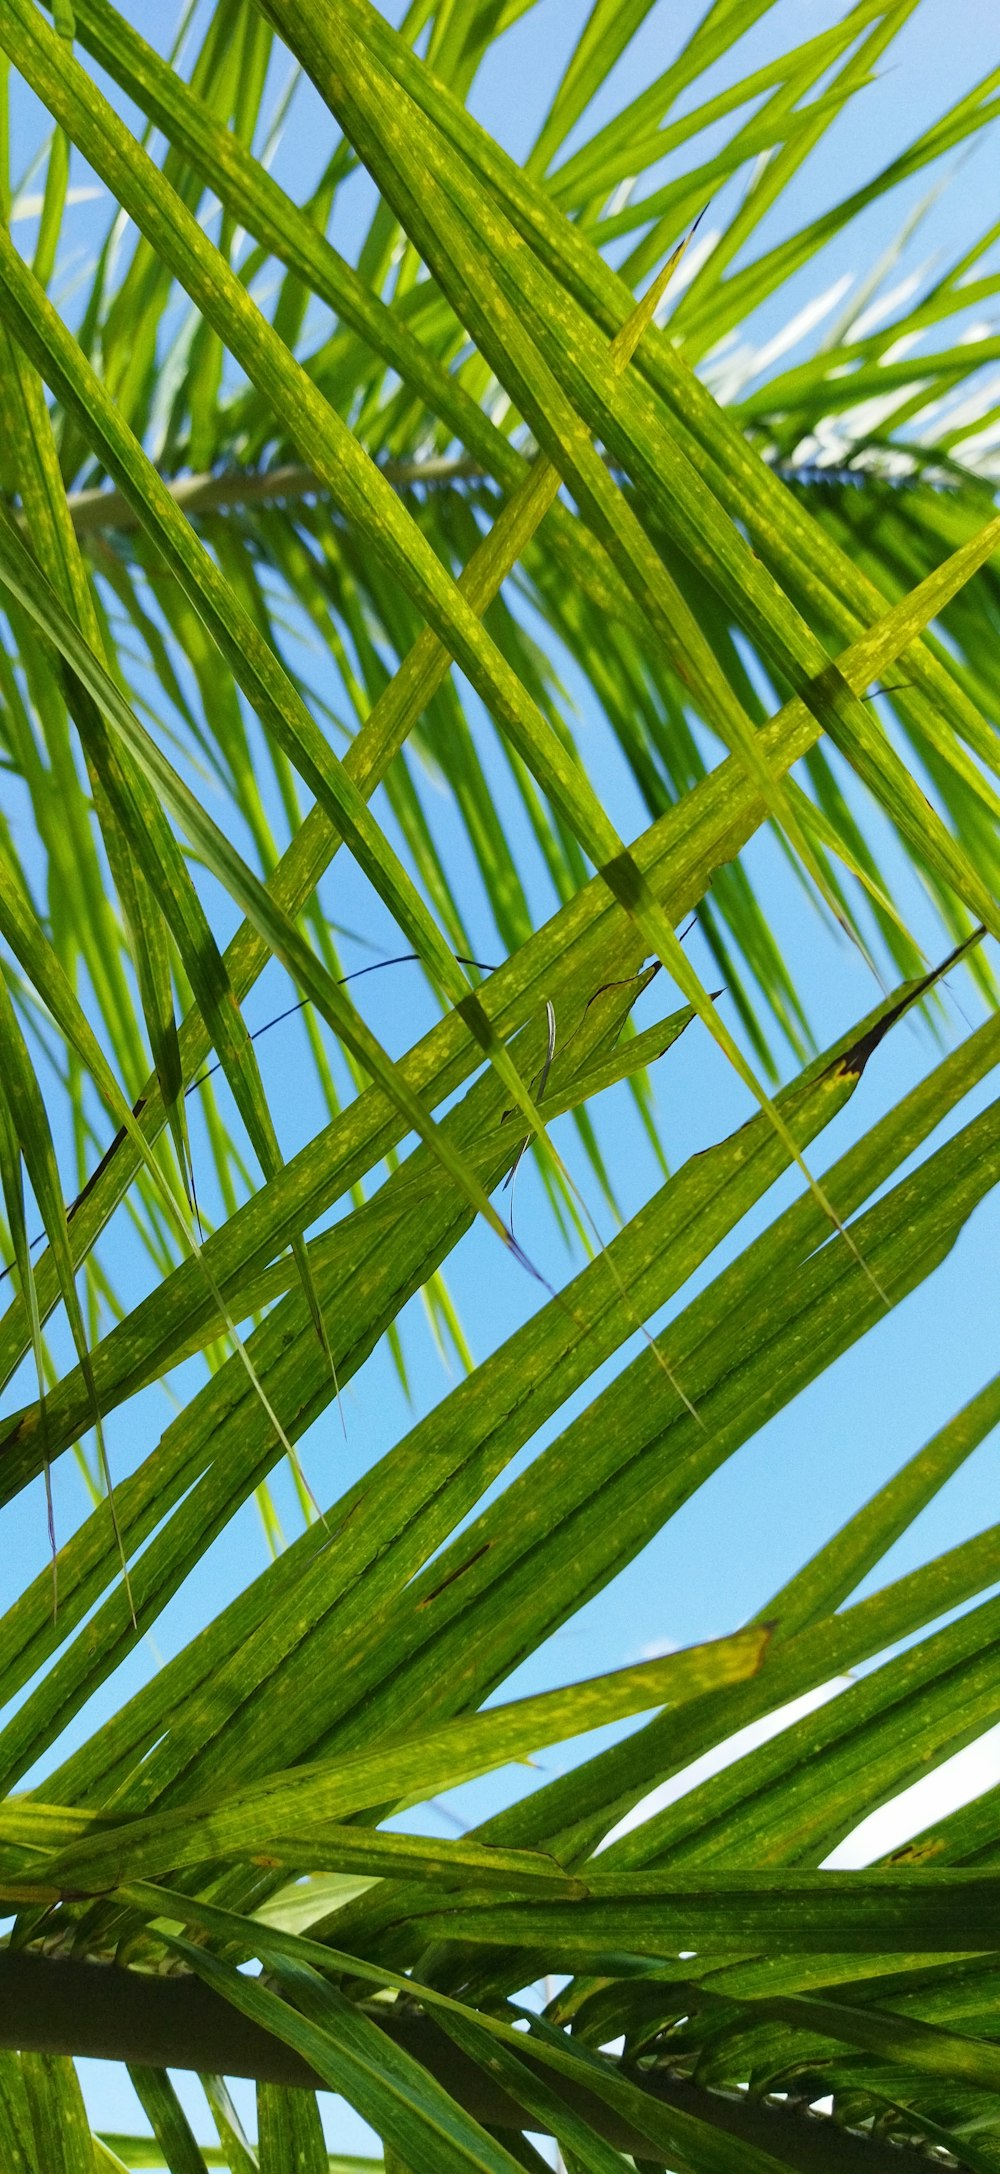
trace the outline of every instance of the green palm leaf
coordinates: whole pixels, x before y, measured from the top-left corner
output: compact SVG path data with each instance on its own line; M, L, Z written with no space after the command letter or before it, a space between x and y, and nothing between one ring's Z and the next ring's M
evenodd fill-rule
M399 2174L540 2166L539 2132L577 2169L915 2174L930 2156L981 2174L1000 2152L998 1795L987 1764L957 1798L945 1770L996 1721L997 1531L975 1490L1000 1403L989 1339L945 1409L920 1413L890 1354L978 1319L973 1251L1000 1179L994 943L999 933L995 230L961 214L936 263L916 264L951 158L995 141L998 74L956 86L933 118L852 160L922 0L832 2L794 43L768 0L714 0L686 36L653 0L594 0L550 53L532 0L418 0L405 14L358 0L220 0L144 37L108 0L0 0L0 389L0 1172L5 1237L0 1494L9 1542L0 1621L0 2160L4 2168ZM804 1435L788 1501L798 1558L764 1548L747 1614L718 1575L748 1453L764 1455L784 1423ZM805 1429L854 1357L906 1439L853 1494ZM686 1550L701 1516L708 1629L638 1655L627 1616L660 1543ZM534 55L528 109L497 126L493 87L513 51ZM75 2058L97 2055L131 2079L111 2118ZM589 1627L608 1608L599 1659L566 1668L554 1640ZM857 1862L865 1820L881 1808L903 1838ZM409 1303L462 1373L443 1388Z

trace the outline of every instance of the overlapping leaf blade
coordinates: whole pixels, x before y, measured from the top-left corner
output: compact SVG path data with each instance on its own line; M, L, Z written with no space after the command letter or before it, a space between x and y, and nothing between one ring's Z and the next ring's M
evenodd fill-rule
M914 2163L913 2138L978 2171L996 2158L995 1791L861 1876L817 1869L868 1810L984 1730L996 1706L995 1533L979 1533L867 1598L850 1599L996 1421L996 1381L979 1390L772 1599L739 1649L765 1665L691 1696L453 1842L393 1832L383 1811L527 1745L516 1706L482 1702L776 1412L936 1270L998 1178L994 1021L975 1026L872 1126L856 1085L888 1025L932 991L869 796L890 816L953 944L997 920L994 517L988 332L964 333L995 292L988 229L911 292L822 294L821 247L950 147L984 134L997 107L993 77L776 248L765 220L912 12L911 0L866 0L753 68L740 47L770 5L720 0L637 97L603 93L653 11L595 3L521 168L469 115L480 71L530 5L414 5L399 32L362 0L205 9L191 54L159 58L109 4L0 0L0 38L58 120L39 140L39 226L32 267L0 236L0 309L16 430L1 451L9 637L0 653L2 762L22 783L38 854L20 856L17 816L1 832L7 1070L2 1174L18 1282L0 1337L8 1374L32 1351L46 1392L0 1430L0 1492L8 1502L100 1412L130 1417L165 1371L194 1363L176 1420L116 1491L143 1630L334 1392L316 1319L345 1378L396 1325L405 1299L440 1270L535 1126L574 1107L588 1164L610 1200L622 1181L587 1103L667 1050L689 1013L631 1032L646 952L666 958L705 1024L721 1028L673 933L694 910L760 1074L782 1081L774 1024L803 1071L765 1115L677 1169L598 1255L393 1447L288 1548L262 1496L276 1558L112 1715L89 1704L136 1644L104 1505L63 1541L55 1624L48 1575L33 1579L0 1626L7 1787L42 1759L44 1780L0 1811L0 1888L20 1910L11 1947L72 1947L128 1999L135 1972L192 1971L302 2054L384 2132L386 2168L538 2165L523 2128L548 2127L573 2170L637 2160L691 2173ZM253 2147L219 2077L204 2079L219 2146L197 2145L162 2070L135 2071L158 2142L88 2134L73 2073L53 2054L2 2057L0 2147L15 2165L165 2165L312 2174L331 2166L314 2098L262 2081ZM741 852L775 817L821 901L909 984L810 1066L814 1013ZM393 1064L345 1002L327 874L342 836L452 1010ZM282 1168L268 1080L238 1009L277 955L349 1048L346 1062L309 1021L321 1130ZM305 190L269 171L303 86L282 71L277 21L348 130ZM567 707L570 684L604 713L652 826L626 848ZM741 1230L796 1153L850 1108L854 1133L823 1181L849 1245L808 1191ZM717 202L623 379L615 351L640 286L702 204L709 175ZM642 1799L723 1739L838 1687L837 1694L648 1816ZM103 178L110 219L82 302L63 283L77 198L76 143ZM712 349L815 259L818 299L781 330ZM153 1289L117 1296L119 1211L135 1219ZM329 239L345 178L370 191L353 265ZM532 2021L510 1997L556 1964L581 1973ZM136 1865L178 1870L176 1888L85 1892ZM50 1246L32 1267L19 1157L23 1151ZM594 1697L567 1691L522 1723L596 1718ZM215 1048L229 1069L220 1100L182 1101ZM193 1164L212 1172L201 1233L181 1201ZM147 762L164 802L113 768L116 743ZM474 997L454 956L503 957ZM587 1228L570 1180L549 1176L552 1205ZM439 2070L407 2028L436 2011ZM233 937L207 865L249 915ZM764 2101L833 2099L833 2123ZM640 1327L646 1348L587 1390ZM72 1311L79 1358L60 1345L59 1296ZM476 2115L505 2084L507 2130ZM490 740L455 657L499 728ZM490 920L469 900L470 848ZM467 1353L439 1285L431 1304ZM964 954L989 994L985 945ZM245 1359L219 1341L246 1324Z

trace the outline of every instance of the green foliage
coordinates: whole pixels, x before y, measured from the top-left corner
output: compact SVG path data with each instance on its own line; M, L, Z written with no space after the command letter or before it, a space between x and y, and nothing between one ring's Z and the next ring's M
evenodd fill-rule
M1000 933L994 337L972 313L993 302L995 226L893 289L920 206L851 301L823 286L825 244L998 118L997 70L823 212L796 224L802 166L871 82L920 0L833 2L797 48L743 46L773 0L716 0L658 74L608 118L618 62L654 16L653 0L594 0L520 164L473 117L481 71L535 0L414 0L400 31L367 0L222 0L192 9L166 58L107 0L0 0L4 222L0 227L0 763L0 1172L9 1276L0 1328L0 1501L10 1522L49 1496L54 1560L7 1593L0 1641L0 2167L282 2174L494 2174L543 2164L531 2135L555 2136L569 2174L634 2165L698 2174L1000 2165L1000 1813L992 1790L866 1870L823 1869L864 1817L983 1733L997 1713L997 1526L887 1582L886 1555L998 1422L994 1353L982 1388L730 1636L517 1698L502 1687L768 1423L926 1284L1000 1179L992 942ZM314 1500L297 1449L383 1339L408 1390L414 1295L464 1375L345 1488L329 1466ZM809 908L882 977L882 996L816 1052L812 1008L755 848L769 834ZM650 1078L684 1033L736 1069L749 1114L671 1169ZM347 982L329 872L427 989L436 1018L400 1055ZM448 1789L635 1715L645 1719L446 1840L391 1824ZM523 1318L475 1365L446 1275L478 1217L530 1291ZM910 1013L940 1023L938 982L962 974L975 1015L873 1119L864 1076ZM263 975L299 1010L304 1139L288 1156L267 1060L244 1010ZM530 1147L574 1268L558 1290L534 1267L499 1194ZM127 2064L151 2135L92 2134L72 2055L101 2052ZM609 1091L658 1161L645 1200L625 1218L594 1110ZM272 1551L266 1569L205 1603L205 1558L253 1497ZM385 2160L337 2156L318 2093L339 2092L374 2128ZM615 824L593 719L646 816L634 839ZM324 165L284 188L284 146L321 111ZM143 1674L142 1644L177 1594L191 1635ZM196 2069L218 2142L200 2142L168 2070ZM58 1478L69 1451L89 1486L90 1511L67 1532ZM288 1460L302 1527L286 1544L273 1483ZM247 2136L225 2077L257 2082L257 2138ZM638 1030L633 1009L670 979L680 1001ZM601 1243L586 1201L596 1186L619 1226ZM92 254L81 274L72 222L85 202ZM32 190L38 218L30 261L19 224ZM118 1427L139 1446L118 1476Z

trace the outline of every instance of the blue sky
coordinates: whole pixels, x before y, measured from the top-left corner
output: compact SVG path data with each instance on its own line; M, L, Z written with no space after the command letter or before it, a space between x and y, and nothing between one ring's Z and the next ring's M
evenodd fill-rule
M991 1199L978 1212L951 1257L920 1291L744 1447L622 1574L509 1679L505 1696L602 1671L659 1648L724 1633L753 1613L814 1548L981 1385L995 1367L998 1207ZM876 170L981 74L995 47L995 9L981 0L921 0L876 81L835 125L759 241L772 241ZM767 339L792 312L849 275L860 280L931 184L945 180L904 262L951 254L982 225L986 184L996 172L997 129L968 155L916 177L857 221L747 329L755 340ZM821 1047L867 1011L879 994L862 960L817 917L771 838L757 838L746 861L772 915ZM469 103L516 156L527 151L586 11L573 0L542 0L495 48ZM87 1709L89 1730L268 1560L253 1505L239 1515L145 1642ZM383 1347L345 1392L346 1442L331 1412L308 1439L303 1458L318 1499L327 1503L400 1436L412 1418ZM747 1094L697 1027L662 1062L654 1079L665 1147L673 1166L729 1131L750 1113ZM450 1280L476 1358L496 1346L534 1307L537 1291L480 1225L463 1242ZM877 1585L988 1523L994 1514L993 1446L985 1443L878 1568ZM816 1162L822 1167L930 1066L936 1050L926 1024L906 1021L878 1053L849 1109L825 1135ZM305 1081L300 1025L289 1021L258 1046L285 1153L290 1155L323 1119ZM698 8L660 1L587 120L610 114L660 69L698 19ZM624 1093L615 1089L598 1111L597 1125L625 1214L639 1206L656 1184L656 1169ZM365 1012L391 1051L404 1049L435 1015L419 976L403 968L363 983ZM632 838L648 820L609 733L577 684L580 741L621 835ZM740 49L741 72L838 17L837 0L780 0ZM304 195L329 146L332 125L310 94L277 153L276 172L293 194ZM518 1235L546 1273L561 1282L569 1267L529 1162L517 1180ZM161 1391L147 1391L108 1430L115 1470L128 1470L147 1452L168 1415ZM95 2126L144 2128L125 2080L110 2064L82 2064ZM398 948L342 855L328 907L339 921ZM416 1410L433 1405L449 1384L413 1301L407 1326ZM19 1583L47 1549L40 1490L29 1489L8 1513ZM1000 1776L1000 1752L991 1740L931 1784L936 1810ZM73 282L103 230L108 206L98 198L80 201L62 277L71 315ZM475 1820L526 1784L522 1771L457 1794L439 1821ZM900 868L898 887L915 933L935 956L945 948L914 877ZM979 1011L966 975L959 974L945 999L941 1031L956 1041ZM455 862L467 886L469 922L483 958L495 956L495 942L473 869ZM931 1814L925 1803L883 1814L869 1855L919 1827ZM365 228L365 189L347 191L335 238L348 255ZM85 1512L82 1484L65 1459L57 1498L63 1531ZM278 976L264 976L247 1010L250 1025L260 1025L285 1000ZM362 2149L363 2127L348 2110L328 2101L330 2141ZM789 1179L739 1232L741 1244L798 1189ZM654 984L640 1022L671 1008L671 993ZM724 223L737 198L732 188L710 205L706 223ZM288 1484L279 1476L275 1488L293 1533L298 1519ZM579 1746L541 1759L539 1780L559 1770ZM185 2083L201 2136L209 2137L205 2102ZM156 42L169 44L173 10L155 10ZM710 983L714 970L696 935L691 954ZM133 0L130 16L150 36L152 11ZM346 963L363 964L366 954L345 944ZM610 1224L582 1180L606 1236ZM539 914L551 909L540 877ZM619 1371L636 1342L601 1377ZM14 111L32 129L28 102Z

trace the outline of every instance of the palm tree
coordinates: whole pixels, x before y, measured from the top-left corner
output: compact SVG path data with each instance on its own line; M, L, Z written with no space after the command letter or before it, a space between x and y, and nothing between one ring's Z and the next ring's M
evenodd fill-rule
M533 0L414 0L399 31L367 0L225 0L193 9L166 59L106 0L0 0L13 160L0 236L2 731L6 807L0 861L0 1165L8 1242L0 1474L7 1530L0 1742L0 2164L21 2174L115 2167L304 2174L351 2165L324 2141L318 2092L338 2092L373 2128L394 2174L540 2167L547 2135L571 2172L637 2166L706 2174L1000 2164L1000 1801L990 1788L863 1870L823 1867L862 1819L988 1728L1000 1686L996 1525L894 1575L884 1558L1000 1419L996 1374L847 1516L808 1440L801 1467L825 1536L744 1623L707 1559L699 1567L719 1635L553 1687L549 1639L862 1338L874 1410L900 1396L885 1321L919 1322L920 1293L1000 1177L991 943L999 933L995 439L990 228L916 279L906 274L913 210L869 279L830 284L821 251L950 150L989 140L995 70L880 169L800 224L797 177L914 15L915 0L834 5L798 46L745 44L771 0L714 0L678 52L652 0L595 0L520 164L472 115L485 69ZM125 2062L155 2139L92 2131L73 2056ZM388 1409L414 1408L369 1455L345 1390L379 1346ZM648 1068L695 1050L682 1156ZM816 1005L804 916L861 998ZM451 1826L426 1807L513 1762L516 1779ZM168 2070L200 2072L220 2146L199 2146ZM442 1396L405 1309L417 1293L459 1376ZM262 1570L224 1550L254 1500L271 1550ZM258 2141L246 2138L224 2078L256 2078ZM909 1013L924 1019L903 1071L888 1064ZM516 1762L565 1743L564 1768L528 1776ZM355 986L375 947L413 962ZM501 1188L531 1150L520 1205Z

